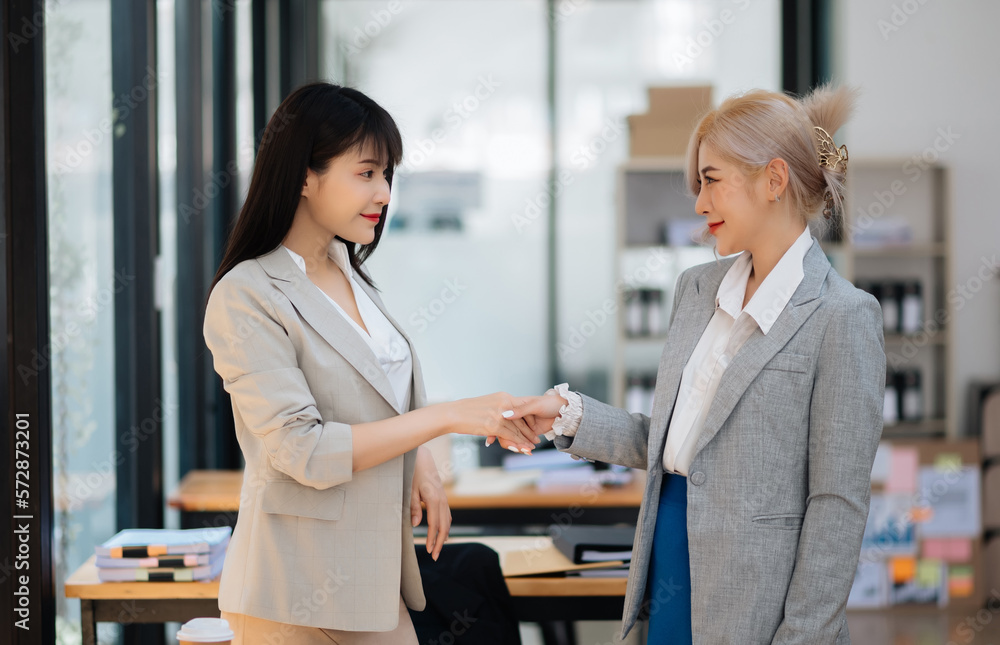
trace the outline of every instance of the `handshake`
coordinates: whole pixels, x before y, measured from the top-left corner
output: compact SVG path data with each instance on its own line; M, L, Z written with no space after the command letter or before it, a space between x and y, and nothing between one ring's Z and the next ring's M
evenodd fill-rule
M447 426L450 432L485 437L487 447L497 440L503 448L529 455L542 436L551 431L554 420L559 417L560 411L568 402L554 390L550 390L543 396L517 397L501 392L476 398L464 399L449 403Z

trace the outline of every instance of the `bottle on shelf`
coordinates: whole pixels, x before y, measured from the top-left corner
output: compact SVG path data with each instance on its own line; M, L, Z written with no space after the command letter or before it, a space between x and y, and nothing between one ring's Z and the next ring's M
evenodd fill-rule
M645 406L645 395L643 377L634 374L627 377L627 386L625 394L625 409L631 413L641 413Z
M664 332L663 325L662 309L663 291L660 289L643 290L646 296L645 309L645 333L650 336L658 336Z
M900 329L903 334L915 334L919 332L923 323L922 317L923 307L922 286L919 281L914 280L904 284L901 303L901 312Z
M901 289L899 283L893 282L886 282L881 285L880 305L883 313L883 317L884 333L897 334L900 330L900 296Z
M884 395L883 422L885 426L895 425L899 420L899 410L900 400L896 383L896 373L892 371L887 371Z
M633 337L641 336L644 325L644 309L640 290L632 289L625 292L625 330L627 335Z
M909 422L919 422L923 420L923 396L921 378L921 374L919 370L908 370L902 373L901 402L900 411L902 420Z

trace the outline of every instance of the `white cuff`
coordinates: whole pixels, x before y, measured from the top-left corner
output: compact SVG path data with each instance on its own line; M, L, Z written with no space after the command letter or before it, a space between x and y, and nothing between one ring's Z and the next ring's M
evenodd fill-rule
M562 406L559 412L560 416L556 417L553 422L552 430L544 435L547 439L553 440L555 436L562 436L571 437L575 436L580 424L583 412L582 399L578 393L569 391L567 382L556 386L546 394L555 393L567 400L567 404Z

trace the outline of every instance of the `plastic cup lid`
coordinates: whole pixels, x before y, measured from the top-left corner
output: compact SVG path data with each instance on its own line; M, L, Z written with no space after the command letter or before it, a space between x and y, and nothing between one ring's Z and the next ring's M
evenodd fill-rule
M234 637L234 633L225 619L217 618L196 618L185 623L177 634L178 640L194 643L213 643L230 640Z

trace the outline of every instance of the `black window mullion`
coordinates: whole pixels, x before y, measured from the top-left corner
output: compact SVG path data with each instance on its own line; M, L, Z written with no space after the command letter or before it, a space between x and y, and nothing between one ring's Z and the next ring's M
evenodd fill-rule
M215 196L212 201L211 224L212 253L209 268L211 273L221 262L227 237L239 206L237 155L236 100L236 11L213 12L212 23L213 41L212 109L213 170L212 174ZM236 438L230 398L223 388L221 380L213 372L207 377L214 386L211 406L214 411L214 422L208 426L207 448L209 453L209 467L227 469L241 467L241 452Z
M806 94L813 88L829 80L831 73L831 26L832 12L830 0L782 0L781 14L782 88L786 91L798 95Z
M158 252L158 220L156 134L156 0L111 0L112 40L112 94L114 98L113 187L114 268L121 281L115 295L115 439L117 454L116 516L118 528L161 528L163 524L162 437L163 403L161 389L161 354L159 314L155 300L155 265ZM155 625L134 625L123 628L125 643L157 644L163 642L163 627Z
M44 3L39 0L9 0L0 9L0 32L6 35L0 53L0 74L2 78L0 115L3 155L0 159L0 191L4 221L0 244L0 287L4 310L0 328L4 339L0 399L5 439L0 447L0 467L5 473L6 493L0 503L0 529L4 537L0 551L0 629L12 645L51 643L55 641L55 593L52 548L53 527L50 345L45 154L44 45ZM28 629L19 629L15 624L26 617ZM25 507L15 506L15 500L24 500ZM18 498L16 490L29 491Z
M177 213L176 335L178 371L178 409L179 473L181 477L191 469L207 467L205 434L212 421L209 409L213 381L209 379L211 366L204 346L202 328L206 277L209 272L206 233L207 204L204 200L207 172L205 148L203 53L203 12L200 0L175 0L175 40L177 159L176 167Z

